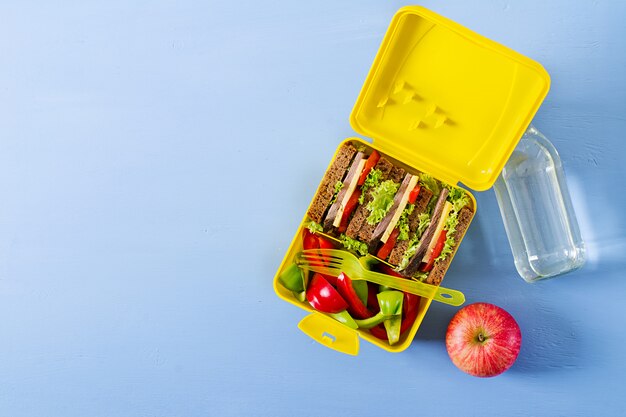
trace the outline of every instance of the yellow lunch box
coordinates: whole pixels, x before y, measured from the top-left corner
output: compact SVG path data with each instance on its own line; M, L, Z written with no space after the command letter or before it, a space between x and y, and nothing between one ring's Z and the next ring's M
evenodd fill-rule
M456 185L460 182L476 191L486 190L492 186L549 90L550 76L540 64L423 7L410 6L400 9L394 16L350 116L350 124L356 132L372 139L372 143L356 138L345 139L386 155L410 170L424 172L445 183ZM300 302L277 281L280 275L293 261L296 254L302 250L302 232L308 222L305 215L274 278L274 289L279 297L311 313L297 326L315 340L335 350L354 355L358 354L360 337L390 352L403 351L410 345L432 301L422 297L416 321L395 346L376 338L365 330L354 330L326 315L316 311L306 302ZM475 210L475 198L468 192ZM460 240L453 251L459 250Z

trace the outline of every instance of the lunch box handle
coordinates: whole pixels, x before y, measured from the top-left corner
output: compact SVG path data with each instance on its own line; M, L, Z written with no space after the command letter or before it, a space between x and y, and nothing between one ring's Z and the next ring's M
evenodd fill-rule
M350 355L357 355L359 351L359 338L357 332L347 327L343 324L323 314L315 312L305 317L298 324L299 329L314 340L323 345L334 350Z

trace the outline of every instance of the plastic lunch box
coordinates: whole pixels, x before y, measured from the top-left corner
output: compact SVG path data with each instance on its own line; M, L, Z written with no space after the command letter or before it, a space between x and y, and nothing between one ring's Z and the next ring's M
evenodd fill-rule
M376 150L417 171L425 172L444 182L455 185L460 182L474 190L483 191L492 186L549 90L550 77L540 64L423 7L409 6L399 10L393 18L350 116L350 124L356 132L372 139L371 144L358 138L346 138ZM274 289L280 298L310 312L298 325L302 331L321 344L344 353L355 355L359 352L359 337L391 352L401 352L410 345L432 301L422 298L418 316L412 328L393 346L372 336L367 330L354 330L298 301L277 279L283 270L292 263L296 253L302 250L302 232L307 222L305 215L274 278ZM475 198L468 192L475 206Z

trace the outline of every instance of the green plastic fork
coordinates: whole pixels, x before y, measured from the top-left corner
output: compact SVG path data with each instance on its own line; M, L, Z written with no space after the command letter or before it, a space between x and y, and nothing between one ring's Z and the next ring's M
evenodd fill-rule
M417 281L391 276L366 269L357 257L345 250L331 249L310 249L297 253L296 258L296 264L304 269L323 274L336 276L343 272L349 276L351 280L364 280L434 300L443 303L455 306L461 306L465 301L464 294L459 291L432 285Z

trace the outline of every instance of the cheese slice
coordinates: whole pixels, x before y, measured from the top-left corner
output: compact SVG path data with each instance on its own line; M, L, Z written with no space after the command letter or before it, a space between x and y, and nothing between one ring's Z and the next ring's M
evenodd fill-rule
M432 255L434 248L445 225L445 223L450 213L453 205L449 202L447 200L443 208L441 216L436 229L434 233L430 243L422 260L422 262L428 263Z
M407 204L408 200L410 194L417 184L419 177L415 175L412 176L399 204L399 205L390 222L381 239L381 240L385 244L389 237L396 226Z
M359 164L355 173L348 187L343 199L340 203L335 219L333 222L333 227L339 227L347 203L355 190L360 176L366 163L366 159L362 159Z

